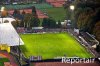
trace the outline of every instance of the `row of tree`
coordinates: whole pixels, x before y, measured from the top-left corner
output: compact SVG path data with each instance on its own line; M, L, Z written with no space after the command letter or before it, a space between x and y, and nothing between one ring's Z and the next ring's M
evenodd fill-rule
M36 12L36 8L34 7L32 7L32 13L27 13L23 10L21 13L20 10L17 10L15 9L12 15L16 20L17 21L13 22L12 23L15 28L19 27L23 27L28 28L37 27L41 26L45 28L60 28L61 26L61 22L60 21L56 22L52 17L48 18L44 18L43 21L40 22L40 18L39 20L38 16ZM4 10L1 14L2 17L8 17L9 15L6 9L4 9Z
M77 25L77 29L78 28L81 30L79 31L88 32L94 35L95 35L96 39L100 42L100 30L99 32L100 26L100 0L75 0L75 2L74 3L68 2L64 5L64 7L67 11L67 17L68 15L67 19L71 19L69 7L71 4L74 4L75 8L74 13L75 21Z
M13 16L16 20L15 25L17 27L26 27L24 28L33 27L38 27L40 25L40 21L36 12L36 8L34 7L32 7L32 13L27 13L23 10L21 13L20 10L14 10L13 15ZM20 21L19 22L19 20L20 20Z
M75 18L77 22L77 26L81 31L88 32L96 36L94 37L100 42L100 30L99 32L100 26L100 0L93 0L89 1L89 0L81 2L82 1L76 0L76 5L75 16L78 18ZM97 46L97 51L100 52L100 44Z
M46 28L61 28L61 22L60 21L56 22L53 18L44 18L42 24L43 27Z
M40 22L40 21L36 12L36 11L35 7L32 7L32 15L31 13L27 13L23 10L21 13L19 10L14 10L13 15L16 20L17 21L12 24L16 27L23 27L28 28L37 27L41 26L45 28L60 28L61 27L61 23L59 20L57 25L56 21L52 18L44 18L43 21ZM19 22L19 20L20 20L20 21Z

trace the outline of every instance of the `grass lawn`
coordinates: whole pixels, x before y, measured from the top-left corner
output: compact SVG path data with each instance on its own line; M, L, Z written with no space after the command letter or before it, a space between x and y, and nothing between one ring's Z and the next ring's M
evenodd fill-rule
M86 51L86 49L79 44L73 37L66 33L59 33L55 34L51 33L52 34L48 33L46 34L22 34L20 35L23 40L25 44L26 45L21 46L21 50L22 50L26 57L33 56L31 55L36 56L38 56L36 55L42 56L43 59L48 59L53 58L59 56L57 57L61 56L60 57L65 55L69 57L71 57L75 56L89 58L87 57L92 57L92 55Z
M66 14L66 9L65 11L63 7L59 7L61 8L53 8L41 9L39 10L43 10L42 11L47 13L49 17L51 17L55 19L57 22L59 20L64 21Z
M0 66L4 66L4 62L8 62L10 61L6 58L0 58Z
M22 4L18 5L20 4L12 5L3 5L4 6L7 10L18 9L30 8L30 7L34 6L38 9L49 8L53 8L53 6L46 3L39 4L35 4L31 3L33 4ZM2 6L2 5L1 6L0 4L0 9Z

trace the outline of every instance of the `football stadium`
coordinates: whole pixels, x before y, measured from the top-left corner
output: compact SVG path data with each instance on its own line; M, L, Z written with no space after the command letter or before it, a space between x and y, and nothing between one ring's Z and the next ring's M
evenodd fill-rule
M93 57L91 53L88 53L88 52L84 47L80 45L78 41L76 41L76 39L68 34L69 33L60 33L54 34L52 33L48 34L50 33L46 33L44 34L22 34L20 35L25 44L22 46L21 47L22 51L25 55L26 57L30 57L31 55L36 56L42 56L43 59L52 59L57 57L61 57L65 55L69 57L75 57L73 56L77 57L86 58Z
M98 40L99 40L99 33L97 29L99 29L99 18L97 18L99 13L98 9L98 7L96 12L92 14L91 8L93 8L96 10L94 7L90 7L88 4L88 7L83 4L85 0L81 2L81 0L80 1L76 0L74 3L74 0L5 0L3 1L4 0L0 1L0 9L1 7L0 14L0 66L86 66L84 65L93 66L99 66L100 64L100 59L97 58L100 57L99 50L100 50L99 46L100 44ZM94 61L95 62L86 64L88 63L83 64L84 60L82 60L82 63L75 63L71 64L66 62L67 63L62 63L62 57L64 57L73 59L93 59ZM91 17L95 17L94 20L90 20ZM97 24L93 25L95 21L98 21ZM90 6L92 2L93 6L94 5L91 0L91 2L89 2ZM83 6L77 7L79 6L76 6L81 4ZM94 26L94 28L92 28L88 25ZM72 62L75 60L71 60L68 62ZM80 9L85 9L83 10ZM91 13L92 15L89 14ZM87 13L87 18L86 16ZM77 19L76 17L77 15Z
M42 56L44 60L45 59L50 59L63 56L65 55L69 57L75 57L73 56L83 57L90 58L88 57L92 57L94 56L90 53L88 53L88 51L82 46L80 44L74 37L67 33L45 33L41 34L43 33L39 34L38 33L36 34L22 34L18 35L18 34L12 25L11 22L11 21L15 20L12 18L3 18L4 22L5 20L9 20L9 22L7 23L2 23L2 22L1 20L0 27L0 49L3 50L7 50L9 53L11 49L10 47L17 46L21 45L21 49L25 56L28 58L33 55L34 56Z
M66 33L60 32L62 33L37 33L29 34L31 33L27 34L27 33L22 34L18 34L13 26L12 27L11 21L15 21L14 20L13 18L3 18L4 21L7 20L9 21L6 23L5 23L1 21L0 24L0 50L5 50L9 53L12 53L19 56L23 54L25 58L29 58L31 60L29 61L34 61L33 57L34 58L35 58L37 61L36 56L37 58L40 57L39 60L50 59L61 59L61 57L66 57L64 56L70 57L74 57L87 58L94 57L91 53L74 38L76 37L74 37L68 33L64 32ZM20 47L20 51L19 49ZM23 57L22 55L21 57Z

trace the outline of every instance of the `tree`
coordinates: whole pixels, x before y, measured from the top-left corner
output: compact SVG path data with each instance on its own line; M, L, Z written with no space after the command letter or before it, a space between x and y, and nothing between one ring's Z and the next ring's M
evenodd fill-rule
M94 30L93 28L93 33L96 37L96 38L100 43L100 30L99 32L100 28L100 21L98 21L95 25Z
M33 27L38 27L40 25L40 21L36 12L36 9L35 6L32 7L32 14L34 16L34 19L33 18L31 19L31 24L33 24ZM33 22L33 23L32 23ZM32 25L31 25L32 26Z
M33 6L32 9L32 13L34 17L39 17L37 15L35 6Z
M89 31L90 29L90 27L94 13L95 12L90 9L90 8L87 8L83 9L83 11L78 15L76 16L78 17L77 24L78 28L83 31ZM84 28L84 26L85 26L85 27Z
M100 26L100 0L91 0L83 1L79 0L81 1L77 0L75 1L77 1L75 5L76 6L75 13L76 20L78 28L85 32L88 32L95 35L95 37L100 43L100 30L99 32ZM96 49L97 51L100 50L98 47L100 46L100 45L96 47L98 48Z
M13 13L13 17L21 20L23 19L22 13L21 15L20 10L16 10L16 8Z
M15 29L18 27L18 23L16 21L12 21L14 22L11 22Z
M43 18L42 25L42 27L47 28L48 28L48 18Z
M20 23L20 27L24 27L24 22L23 19Z
M13 15L19 14L21 12L19 10L15 9L13 13Z
M48 22L49 26L48 24L49 28L56 28L56 21L52 18L48 18Z
M14 19L17 21L13 21L12 24L15 28L20 27L20 23L18 19Z
M56 21L52 18L44 18L42 24L43 27L46 28L56 28Z
M100 52L100 45L97 45L96 50L98 52Z
M30 26L33 27L38 27L40 24L40 20L38 18L34 17L32 18L31 18L30 22Z
M23 20L24 24L25 29L26 28L30 27L30 22L33 17L33 15L28 13L26 14L25 15Z
M59 20L57 25L59 25L56 27L61 28L61 21Z

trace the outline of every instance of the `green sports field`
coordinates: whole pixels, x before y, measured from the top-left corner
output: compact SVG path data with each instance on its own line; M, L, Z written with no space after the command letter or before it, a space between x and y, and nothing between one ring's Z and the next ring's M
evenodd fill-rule
M60 57L65 55L69 57L71 57L75 56L89 58L87 57L92 57L92 55L88 52L87 52L85 48L80 45L73 37L66 33L58 33L54 34L54 33L49 34L51 33L47 33L45 34L20 34L20 35L23 40L25 44L26 45L21 46L21 50L22 50L26 57L28 57L33 55L34 56L42 56L43 59L48 59L56 57Z
M47 13L49 17L51 17L57 21L60 20L61 21L65 20L66 16L66 10L62 7L58 8L51 8L39 9L42 11Z

